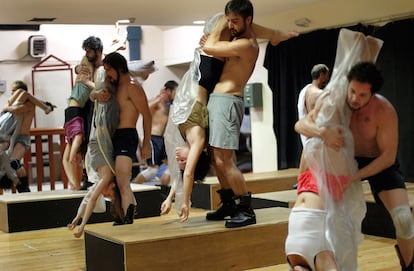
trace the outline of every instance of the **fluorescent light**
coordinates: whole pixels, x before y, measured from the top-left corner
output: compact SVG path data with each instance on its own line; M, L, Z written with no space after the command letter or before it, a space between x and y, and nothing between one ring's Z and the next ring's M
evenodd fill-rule
M194 23L192 24L201 25L205 24L205 21L203 20L197 20L192 22Z
M135 22L135 18L130 18L126 19L121 19L116 21L117 24L126 24L133 23Z

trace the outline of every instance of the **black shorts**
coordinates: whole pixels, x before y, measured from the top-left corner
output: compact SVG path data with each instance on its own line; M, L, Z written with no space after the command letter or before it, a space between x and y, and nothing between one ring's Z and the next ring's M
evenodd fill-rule
M381 200L379 199L378 195L381 191L394 189L401 188L405 189L406 188L403 176L399 170L399 164L397 160L393 165L374 175L369 177L365 178L369 183L376 202L382 204ZM376 158L359 157L355 157L358 164L359 169L363 168L374 160Z
M127 156L131 158L134 162L136 159L136 153L138 145L138 134L136 129L134 128L123 128L121 129L117 129L115 132L112 140L113 144L113 155L115 159L118 156Z

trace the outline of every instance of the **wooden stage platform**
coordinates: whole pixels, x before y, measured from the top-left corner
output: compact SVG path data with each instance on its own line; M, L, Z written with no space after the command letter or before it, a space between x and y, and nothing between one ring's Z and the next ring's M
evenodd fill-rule
M365 198L367 205L367 212L362 224L362 232L365 234L390 238L395 238L395 229L391 218L384 206L376 203L370 189L368 182L364 180L363 185ZM281 207L292 208L296 202L297 196L297 191L292 189L290 190L254 194L252 197L252 202L255 208L260 208ZM414 208L414 183L406 183L411 208Z
M285 208L268 208L256 210L257 224L239 228L231 229L224 228L224 221L206 221L205 213L191 214L187 222L182 223L178 219L161 220L157 218L149 218L141 220L135 220L134 224L121 226L88 228L85 232L85 254L87 270L114 271L112 270L123 271L146 270L156 271L173 270L243 270L285 263L284 242L287 235L287 225L289 209Z
M278 191L288 190L292 189L292 187L297 181L297 176L300 169L294 168L288 169L259 173L247 173L243 174L245 178L248 190L253 194ZM207 177L204 182L194 183L192 195L191 199L193 207L198 208L214 210L218 208L220 204L220 198L216 191L220 189L220 186L217 177Z
M78 207L87 191L73 191L65 189L61 190L43 191L17 194L5 194L0 196L0 230L6 232L14 232L43 229L66 226L76 214ZM138 212L136 218L143 217L159 216L162 199L159 187L146 185L130 184L138 203ZM106 212L93 214L87 223L93 223L113 221L113 218L109 211L110 202L106 200Z

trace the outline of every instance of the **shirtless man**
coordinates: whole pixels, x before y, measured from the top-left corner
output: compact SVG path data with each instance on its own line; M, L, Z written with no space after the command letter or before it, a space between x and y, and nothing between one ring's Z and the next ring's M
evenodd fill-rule
M113 84L117 86L117 97L120 109L119 124L113 138L113 143L115 162L116 181L121 195L124 214L123 224L132 224L134 217L137 203L131 188L130 183L132 167L132 162L136 155L136 150L139 144L136 126L139 115L142 114L143 118L143 122L144 136L141 151L141 155L143 159L147 159L150 155L151 114L148 106L148 102L143 88L139 85L131 82L131 78L129 72L126 59L120 54L115 52L107 55L102 62L106 73L106 78Z
M323 88L328 84L330 74L329 69L325 64L316 64L311 71L312 83L308 84L300 91L297 105L298 109L298 119L302 118L309 112L314 108L317 99L323 90ZM303 147L306 139L307 138L302 135L301 134L302 145Z
M359 169L351 180L368 180L370 184L372 193L379 204L383 204L390 214L396 229L397 245L395 246L403 270L413 270L414 238L414 224L409 205L408 197L404 181L398 170L397 156L398 140L398 117L394 107L387 99L377 93L381 87L383 79L375 64L364 62L353 67L352 75L348 75L349 85L348 89L347 104L353 112L351 117L350 128L354 137L355 149L355 154ZM343 137L341 129L332 127L318 127L313 121L317 112L316 108L308 114L308 116L298 122L295 127L297 131L308 137L316 136L321 138L328 147L339 148L343 143ZM376 79L371 81L366 80L371 77Z
M223 220L228 216L232 217L224 224L228 228L240 227L256 223L255 213L251 205L251 193L247 189L244 178L234 162L234 151L238 149L240 128L244 112L243 93L244 88L254 69L259 51L259 47L252 27L253 7L250 1L246 0L239 1L235 0L228 2L225 8L225 17L220 20L216 28L209 36L202 49L207 54L216 57L222 57L226 59L220 80L216 85L210 97L208 105L210 133L209 142L211 149L213 164L221 186L219 193L223 204L217 211L207 213L207 220ZM221 32L227 26L234 40L230 41L220 41ZM237 198L239 202L236 206L233 197Z
M12 149L10 156L10 165L15 171L21 182L15 186L19 193L26 192L30 192L27 175L25 170L21 163L21 160L26 152L31 147L30 138L30 134L29 136L31 126L35 113L35 106L38 106L44 110L46 114L50 113L56 107L47 102L45 103L37 99L33 96L27 93L27 85L21 81L15 81L12 86L12 96L9 100L7 105L3 109L3 111L12 113L15 119L20 118L21 123L20 130L14 133L18 135L11 139Z
M137 175L133 182L141 184L156 176L160 166L164 163L167 163L167 155L165 150L164 137L164 133L168 118L170 104L172 103L178 83L172 80L166 82L164 86L156 97L149 102L149 107L152 117L151 140L151 157L147 161L147 165L148 167Z

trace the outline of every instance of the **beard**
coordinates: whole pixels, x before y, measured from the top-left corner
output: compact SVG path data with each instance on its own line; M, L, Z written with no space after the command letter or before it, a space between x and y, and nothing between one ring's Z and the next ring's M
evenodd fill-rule
M244 27L238 31L235 29L234 28L230 29L230 33L233 39L234 38L238 38L242 36L246 31L246 28L244 24Z
M119 84L119 79L120 75L118 71L117 72L117 78L114 78L110 76L107 77L107 79L111 85L115 86L116 88Z
M363 108L369 104L369 100L367 103L360 105L362 104L355 104L354 102L354 106L348 101L347 100L347 104L351 111L357 111Z
M88 61L91 63L92 63L96 62L97 58L97 55L96 54L92 56L87 56Z

